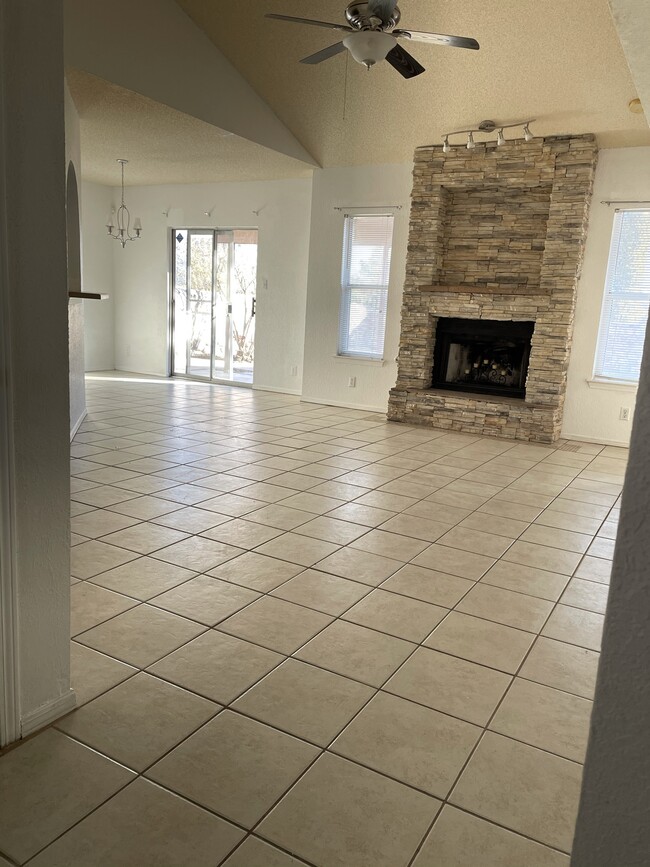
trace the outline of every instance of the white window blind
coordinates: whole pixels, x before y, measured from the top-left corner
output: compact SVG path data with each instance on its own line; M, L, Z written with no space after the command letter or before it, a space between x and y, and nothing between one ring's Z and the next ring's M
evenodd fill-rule
M633 382L638 381L650 301L650 210L621 210L616 213L609 256L594 375L599 378Z
M342 292L339 322L339 355L381 359L383 355L387 302L393 231L393 216L384 214L345 215L342 272Z

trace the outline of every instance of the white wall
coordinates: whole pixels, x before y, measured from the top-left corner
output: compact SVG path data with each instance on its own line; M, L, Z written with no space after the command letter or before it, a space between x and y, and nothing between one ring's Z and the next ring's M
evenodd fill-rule
M578 292L574 336L568 374L568 384L563 427L563 435L581 439L593 439L601 442L628 445L632 421L620 421L620 407L635 407L636 389L632 387L588 383L592 376L615 207L600 204L602 200L621 199L650 200L650 147L619 149L607 149L600 151L590 215L584 262Z
M169 231L170 227L257 227L259 231L255 360L254 383L256 387L300 392L303 355L311 195L311 182L308 178L279 181L139 187L128 188L126 198L132 214L143 219L142 240L127 244L125 249L113 242L115 317L115 369L166 376L168 370L168 307ZM291 376L292 365L298 368L298 376ZM211 218L204 214L212 209ZM119 193L114 191L115 203Z
M1 737L10 740L70 710L75 698L69 687L69 617L70 595L69 539L69 408L65 210L65 148L61 3L44 0L22 3L0 0L0 77L3 95L0 107L4 149L0 156L0 244L3 250L3 266L0 270L1 327L7 338L1 368L0 400L6 405L10 436L1 444L2 476L11 480L9 511L0 513L2 571L3 674L13 676L2 681L6 691L14 691L13 726L0 718Z
M84 331L85 371L114 370L114 308L113 265L117 244L109 238L104 227L113 199L113 189L93 183L84 182L81 188L82 210L83 284L84 291L107 293L110 299L104 301L88 300L81 302L84 306Z
M405 273L412 171L411 164L399 164L319 170L314 173L313 183L303 398L326 403L386 411L389 389L395 385L397 369L396 360L399 343L401 299ZM344 211L336 208L366 207L402 205L402 209L394 211L395 216L387 317L384 362L356 360L337 357ZM347 385L350 377L356 378L356 385L353 389Z

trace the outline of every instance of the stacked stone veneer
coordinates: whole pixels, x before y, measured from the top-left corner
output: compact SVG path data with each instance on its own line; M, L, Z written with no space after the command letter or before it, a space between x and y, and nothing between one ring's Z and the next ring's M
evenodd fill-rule
M499 148L490 143L472 149L456 148L446 155L439 146L416 150L397 382L390 393L388 419L435 427L532 441L552 442L560 435L575 308L576 287L581 265L597 152L593 135L542 138L529 142L513 142ZM525 400L431 389L436 325L438 317L535 321Z

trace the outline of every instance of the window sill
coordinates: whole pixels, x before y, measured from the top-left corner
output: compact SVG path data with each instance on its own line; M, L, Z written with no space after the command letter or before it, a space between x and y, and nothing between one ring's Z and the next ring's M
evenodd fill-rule
M593 388L616 391L636 392L638 388L638 383L622 380L616 380L596 377L591 379L586 380L588 387Z
M376 359L359 356L338 355L338 354L333 356L334 360L340 362L344 362L372 366L385 366L388 362L384 359Z

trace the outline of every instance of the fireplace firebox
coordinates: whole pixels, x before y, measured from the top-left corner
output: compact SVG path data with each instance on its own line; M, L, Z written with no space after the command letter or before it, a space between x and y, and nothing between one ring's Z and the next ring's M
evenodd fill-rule
M439 318L437 322L432 387L483 394L505 395L515 398L524 398L534 321L516 321L478 320L455 318Z

